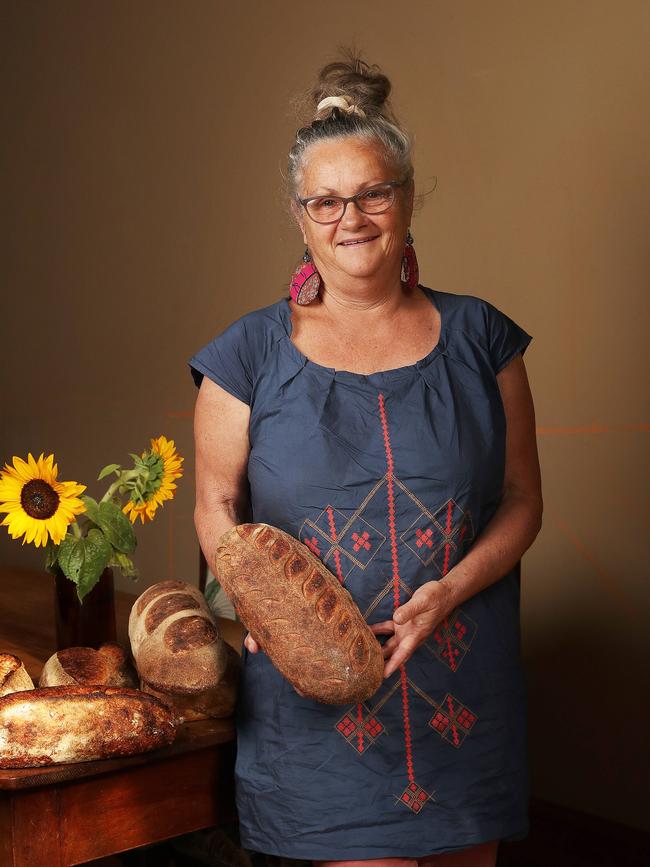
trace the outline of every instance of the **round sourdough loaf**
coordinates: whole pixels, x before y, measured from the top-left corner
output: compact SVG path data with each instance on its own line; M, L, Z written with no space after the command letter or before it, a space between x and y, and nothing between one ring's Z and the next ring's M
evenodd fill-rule
M82 685L102 685L134 687L138 686L136 674L128 662L124 650L117 643L105 643L97 650L87 647L71 647L57 651L46 662L39 679L39 687L73 684Z
M243 524L231 529L220 538L216 547L217 577L245 625L275 666L300 693L324 703L339 704L364 701L374 694L382 682L384 663L381 647L349 593L329 570L305 546L283 531L265 524Z
M217 687L223 676L227 665L229 654L225 643L219 635L215 620L202 593L195 587L184 582L168 580L149 587L135 602L130 613L128 632L139 678L156 691L188 695L206 692Z

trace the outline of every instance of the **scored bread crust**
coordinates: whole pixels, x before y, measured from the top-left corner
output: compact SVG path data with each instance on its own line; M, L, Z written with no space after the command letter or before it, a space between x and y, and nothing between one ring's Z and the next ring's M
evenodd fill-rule
M158 691L192 695L216 688L225 672L228 656L225 643L219 634L215 619L201 591L186 582L168 580L152 585L136 600L130 613L128 631L132 652L140 679Z
M21 660L14 655L6 653L0 653L0 697L15 692L34 689L34 685Z
M381 647L349 593L329 570L301 543L282 530L261 523L239 525L226 532L218 541L216 551L217 577L248 630L284 677L302 694L327 704L341 704L364 701L374 694L382 683L384 663Z
M169 709L152 696L131 688L65 685L12 693L0 698L0 768L23 768L126 756L149 751L173 742L176 731L173 716Z
M39 687L71 684L84 685L100 685L136 687L138 685L135 673L129 664L123 649L117 643L105 643L97 650L87 647L71 647L57 651L46 662L39 679Z

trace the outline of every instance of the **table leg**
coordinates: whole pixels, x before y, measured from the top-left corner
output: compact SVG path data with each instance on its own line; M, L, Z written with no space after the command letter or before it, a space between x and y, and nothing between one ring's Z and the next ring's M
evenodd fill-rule
M36 789L27 791L15 791L0 795L0 854L2 867L62 867L59 814L57 792L52 789Z

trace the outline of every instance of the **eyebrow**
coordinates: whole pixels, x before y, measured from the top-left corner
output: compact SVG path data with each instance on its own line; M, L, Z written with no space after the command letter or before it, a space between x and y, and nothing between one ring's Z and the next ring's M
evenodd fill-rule
M380 177L376 179L364 182L357 187L353 195L365 189L388 182ZM309 198L313 196L322 196L326 195L341 196L341 193L332 188L321 187L316 190L322 190L322 192L318 191L310 194L309 196L303 196L303 198Z

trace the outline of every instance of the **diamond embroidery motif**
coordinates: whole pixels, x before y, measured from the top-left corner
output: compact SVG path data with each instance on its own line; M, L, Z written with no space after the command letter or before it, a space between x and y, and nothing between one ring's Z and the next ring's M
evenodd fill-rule
M459 608L438 625L425 645L436 657L453 671L456 671L471 646L477 631L476 623Z
M432 799L433 796L427 792L415 782L412 782L404 789L403 793L399 796L398 801L408 807L414 813L419 813L427 802Z
M343 582L355 567L357 565L349 554L332 541L331 537L324 532L316 522L307 520L302 523L298 536L299 540L308 547L311 552L325 563L332 572ZM320 522L324 514L327 522L327 511L323 511L319 519ZM334 513L342 519L341 513Z
M339 546L346 551L361 569L365 569L386 540L386 536L381 533L368 522L358 516L355 520L351 521L339 538Z
M438 709L430 720L429 725L445 740L458 749L472 729L477 720L477 716L465 706L448 693L440 705Z
M409 549L421 560L424 565L429 565L444 543L445 537L444 533L439 526L430 520L425 514L421 513L409 528L400 537Z
M376 742L376 741L385 731L383 724L364 704L359 704L349 710L341 718L335 726L338 731L354 749L359 754L363 753Z
M469 514L464 512L452 498L433 514L427 511L424 507L405 532L401 534L400 539L424 565L434 564L441 575L445 575L453 563L457 562L460 547L463 542L468 541L474 536ZM402 489L408 494L408 489Z

